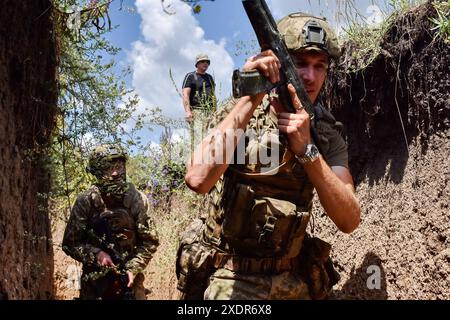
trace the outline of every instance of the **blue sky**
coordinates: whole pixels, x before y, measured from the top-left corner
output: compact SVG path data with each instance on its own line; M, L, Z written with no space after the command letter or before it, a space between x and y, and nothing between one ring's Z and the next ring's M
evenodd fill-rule
M194 56L200 52L205 52L210 56L211 65L208 71L214 76L217 84L219 98L225 98L230 94L232 69L240 68L248 54L257 50L254 34L240 0L217 0L213 2L200 2L203 8L200 14L193 14L191 8L178 0L165 0L169 11L175 14L169 15L163 12L160 0L123 0L123 10L119 10L121 1L117 0L110 5L110 15L113 25L120 25L106 37L115 45L123 50L115 57L119 67L129 65L132 69L132 74L125 79L129 87L135 89L141 98L140 109L158 107L162 109L164 115L174 118L182 118L184 114L181 99L178 95L169 76L169 68L172 72L175 83L179 88L186 73L194 70ZM351 14L358 10L367 16L375 16L370 7L375 1L365 0L357 2L357 8L345 7L345 0L312 0L308 1L290 0L266 0L276 20L293 11L303 11L326 16L335 27L342 24L334 18L338 9L345 10ZM160 130L156 128L152 133L144 129L140 134L143 141L159 141ZM174 133L181 136L186 134L181 128Z

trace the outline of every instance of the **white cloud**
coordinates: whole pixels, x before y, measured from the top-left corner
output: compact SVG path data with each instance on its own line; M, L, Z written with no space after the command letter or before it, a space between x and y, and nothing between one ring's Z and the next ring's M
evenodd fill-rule
M381 24L383 22L384 18L383 14L380 8L376 5L369 5L366 10L366 14L368 15L367 20L368 25L371 26L377 26Z
M149 149L152 150L159 150L161 149L161 145L160 144L153 141L151 141L149 145Z
M222 98L228 95L231 91L231 78L234 65L231 57L225 49L226 42L223 38L219 43L205 38L205 33L193 15L191 7L178 0L165 1L165 5L171 5L170 10L175 15L169 15L163 12L160 0L136 0L136 8L142 19L141 28L142 41L134 42L129 56L133 69L132 84L141 98L141 107L160 107L164 115L176 118L185 116L181 98L178 94L169 76L169 69L171 69L174 80L179 90L186 73L195 70L194 63L195 56L200 52L204 52L208 54L211 60L211 65L207 72L214 76L217 86L221 88Z

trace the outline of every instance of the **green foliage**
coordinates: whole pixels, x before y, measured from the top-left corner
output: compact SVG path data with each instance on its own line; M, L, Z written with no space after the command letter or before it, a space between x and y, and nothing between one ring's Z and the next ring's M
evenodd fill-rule
M390 20L386 20L377 28L372 28L362 25L351 25L346 31L347 40L352 42L355 47L353 51L352 49L350 60L351 58L352 63L348 65L348 72L356 72L365 68L372 63L372 62L378 55L381 51L380 43L384 34L389 26Z
M113 57L121 50L109 43L105 36L112 29L108 11L111 1L81 0L54 0L55 25L59 44L59 92L57 124L51 157L53 182L52 199L61 205L63 199L67 199L65 206L69 206L73 201L74 196L90 184L90 176L85 171L87 151L100 142L117 142L129 147L131 145L140 145L140 138L134 134L143 126L144 115L137 113L138 96L127 87L123 79L131 73L129 68L119 72Z
M436 1L432 3L437 13L437 17L430 18L430 20L434 26L431 30L436 32L436 36L440 35L444 40L445 42L449 43L450 41L450 0L446 1Z
M130 69L123 70L118 76L115 71L116 66L114 60L105 61L104 55L113 57L121 50L113 46L103 37L111 29L105 25L109 18L106 6L96 10L98 16L92 17L90 11L85 14L81 11L81 23L79 29L64 29L64 18L60 27L60 91L59 108L64 122L59 134L72 142L73 146L92 146L92 135L98 140L120 141L122 136L130 133L126 131L123 124L130 119L136 111L138 99L132 90L127 89L125 83L122 79L130 73ZM142 126L142 115L136 122L135 130ZM58 0L65 7L73 1ZM88 6L84 10L90 10Z
M59 136L56 135L51 146L51 151L49 155L50 159L52 183L51 192L49 196L52 216L53 220L63 219L64 221L68 216L68 212L76 197L80 192L88 188L93 182L93 177L85 171L85 158L79 148L73 148L68 140L64 140ZM62 119L58 119L58 126L61 126Z
M212 2L216 0L180 0L188 4L190 4L195 14L199 14L201 12L202 8L203 7L199 4L198 3L202 1L210 1ZM165 0L161 0L163 1Z
M398 15L406 11L415 5L423 3L423 0L389 0L388 4L392 13L385 18L381 23L375 26L370 26L364 21L359 21L355 20L351 21L347 21L349 26L347 29L344 29L345 32L341 40L344 42L348 41L351 42L353 46L350 57L345 57L348 59L345 63L348 72L357 72L364 69L373 62L373 60L381 53L381 42L384 36Z
M413 6L423 2L422 0L389 0L388 2L390 6L394 9L395 12L403 12L407 10Z
M193 7L193 11L195 14L199 14L201 11L201 5L197 5Z
M177 191L185 189L184 181L185 169L185 156L188 152L188 147L185 140L174 141L171 129L166 126L159 145L148 146L145 155L138 155L130 158L127 166L129 179L142 190L143 189L154 206L162 206L169 209L172 194Z

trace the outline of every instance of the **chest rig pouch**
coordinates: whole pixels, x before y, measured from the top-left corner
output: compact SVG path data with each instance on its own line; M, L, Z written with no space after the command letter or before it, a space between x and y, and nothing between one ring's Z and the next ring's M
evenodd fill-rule
M280 257L293 258L299 254L307 225L310 217L309 208L299 206L292 200L301 198L301 189L290 185L295 175L292 168L295 164L293 157L288 157L289 153L286 138L278 134L277 115L272 111L268 100L264 99L262 104L255 111L247 127L247 132L253 133L246 137L245 146L245 164L235 166L231 165L224 176L222 195L224 200L218 207L223 208L223 216L215 221L221 224L221 236L228 247L222 248L231 253L244 256L261 258L272 257ZM270 164L270 171L263 170L260 154L270 154L272 160L276 160L277 164L274 169ZM217 229L213 231L213 237L218 238ZM306 199L302 199L301 203L310 203ZM258 159L255 164L251 159Z
M213 270L212 260L215 251L211 248L204 246L201 240L203 229L203 221L199 219L194 219L180 235L176 264L176 273L178 281L177 288L181 293L180 300L199 300L203 299L203 293L207 286L207 281Z
M106 252L112 257L114 264L123 265L128 261L128 257L134 253L136 244L136 223L128 209L122 208L118 208L110 209L106 208L101 196L94 191L91 195L91 204L93 205L94 211L91 221L89 223L89 229L92 230L91 237L92 243Z
M292 202L258 194L249 185L237 183L235 187L225 210L224 220L222 226L222 235L231 246L236 254L241 254L247 256L265 257L272 256L282 256L290 258L297 256L301 249L303 239L310 216L309 212L303 208L300 208Z
M123 263L127 260L128 256L133 253L136 241L135 234L134 221L127 210L123 209L116 209L114 210L105 210L93 219L93 229L95 234L99 239L101 243L100 247L111 255L115 263Z

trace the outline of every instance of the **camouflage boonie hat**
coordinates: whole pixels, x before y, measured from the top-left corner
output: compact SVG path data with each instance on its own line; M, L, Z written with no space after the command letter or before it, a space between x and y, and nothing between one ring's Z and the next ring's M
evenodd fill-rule
M123 148L118 145L110 144L103 144L94 148L90 154L89 157L87 169L88 172L96 176L101 175L106 168L107 168L108 164L114 160L118 159L122 159L126 161L128 157L127 152Z
M197 64L201 61L207 61L209 65L210 63L210 61L208 55L201 53L196 56L195 63L195 67L197 67Z
M295 51L302 50L310 50L325 51L331 58L336 59L341 55L341 50L337 40L337 38L333 30L326 20L325 18L316 17L305 13L297 12L298 13L293 13L281 19L278 23L278 29L284 40L289 50Z

